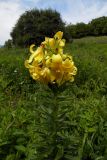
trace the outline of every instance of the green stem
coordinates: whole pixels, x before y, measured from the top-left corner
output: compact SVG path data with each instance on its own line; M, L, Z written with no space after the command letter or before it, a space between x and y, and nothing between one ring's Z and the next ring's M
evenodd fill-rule
M58 91L59 89L57 85L51 85L50 88L53 93L53 97L52 101L53 101L52 116L52 123L53 127L52 125L52 129L51 133L52 131L52 136L54 148L54 155L56 151L55 151L57 147L57 133L59 124L58 123L58 94L59 92Z
M83 153L85 142L86 144L86 141L88 134L86 131L83 138L82 146L79 154L79 160L82 160Z
M58 109L59 111L58 106L58 99L59 89L57 85L55 84L53 85L49 85L49 87L51 90L53 94L53 98L52 101L53 103L52 108L53 106L52 111L52 115L51 113L52 119L52 124L51 122L52 126L53 124L51 132L52 134L51 133L52 137L52 142L53 144L52 145L54 146L53 155L54 157L57 153L57 145L58 143L57 138L57 134L59 125L58 118Z
M54 93L54 99L53 112L53 119L54 123L52 124L54 124L54 128L53 128L56 136L57 132L57 118L58 110L57 97L57 93Z

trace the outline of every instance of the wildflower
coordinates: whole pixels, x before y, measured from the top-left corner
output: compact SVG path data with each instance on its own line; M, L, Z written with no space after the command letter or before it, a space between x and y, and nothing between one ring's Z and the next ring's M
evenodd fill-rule
M50 38L46 37L44 42L42 42L40 46L35 50L34 49L35 45L31 45L30 48L31 55L29 59L25 61L25 67L29 69L30 74L34 80L36 80L42 82L46 84L53 83L60 85L67 81L74 81L74 76L75 76L77 72L77 68L75 66L73 61L72 56L63 53L63 48L65 45L65 39L62 39L63 34L64 33L60 31L56 33L53 38Z

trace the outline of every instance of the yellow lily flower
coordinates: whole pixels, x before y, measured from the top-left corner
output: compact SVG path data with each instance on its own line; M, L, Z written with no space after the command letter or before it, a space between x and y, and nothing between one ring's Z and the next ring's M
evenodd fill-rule
M52 63L58 63L56 64L62 63L62 58L60 54L55 55L54 53L52 56Z
M62 39L63 35L63 32L59 31L54 35L55 40L56 39Z
M59 31L54 36L54 38L50 38L46 37L44 42L41 43L40 47L36 48L38 49L34 51L33 49L35 46L36 45L31 45L30 48L31 55L29 59L25 61L25 67L29 69L30 74L34 80L36 80L42 82L46 84L51 83L56 83L59 85L60 85L67 81L74 81L74 76L75 76L77 72L77 68L75 66L71 56L67 54L63 54L63 48L65 45L65 41L63 38L62 40L63 32Z
M45 41L41 43L48 46L47 47L51 46L50 47L50 48L54 48L55 46L55 39L53 38L45 37Z
M35 45L31 45L30 50L31 54L32 53L28 61L28 63L31 63L33 60L34 58L35 60L40 62L42 60L44 56L43 49L42 47L38 47L36 51L33 51L33 49Z
M45 83L48 84L49 82L53 82L55 79L55 78L52 74L49 68L45 67L44 69L43 67L43 71L42 69L40 75L40 80Z

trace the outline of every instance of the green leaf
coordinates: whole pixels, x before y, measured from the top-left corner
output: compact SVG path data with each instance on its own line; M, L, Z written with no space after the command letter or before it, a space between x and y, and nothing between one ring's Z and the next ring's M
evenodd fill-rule
M14 160L15 159L15 155L13 154L11 154L7 156L6 159L7 160Z
M63 146L58 146L58 150L57 154L55 158L55 160L58 160L63 157L64 151L64 150Z
M17 145L14 147L18 150L16 151L26 152L26 150L25 146L21 145Z
M92 133L90 132L96 132L96 129L94 128L88 128L88 132Z

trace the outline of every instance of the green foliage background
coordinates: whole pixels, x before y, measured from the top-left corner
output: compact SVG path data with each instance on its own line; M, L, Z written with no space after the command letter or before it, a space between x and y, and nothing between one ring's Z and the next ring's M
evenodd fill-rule
M5 47L10 48L14 47L12 46L21 47L27 47L34 43L34 44L38 45L43 41L46 36L49 37L53 37L53 36L56 32L60 30L64 32L64 37L68 43L73 41L73 38L80 38L90 36L106 36L107 34L107 17L103 16L103 17L96 18L91 21L87 24L81 22L74 25L75 24L68 24L64 23L60 14L60 13L54 10L50 9L42 10L34 9L32 10L26 11L26 12L22 14L13 28L11 32L11 34L12 40L7 40L5 43Z
M60 88L59 92L57 92L57 96L46 86L37 82L33 81L24 65L24 60L28 57L29 53L28 49L22 49L14 48L10 49L2 48L0 50L0 160L107 160L107 37L103 37L95 38L92 37L88 38L76 39L72 44L68 43L66 46L65 51L73 56L76 65L78 69L78 73L75 79L75 82L71 84L68 83Z
M100 36L107 35L107 17L103 16L103 17L96 18L92 20L92 21L87 24L80 22L82 23L78 23L74 25L73 24L69 24L65 27L66 29L67 34L68 32L69 37L72 36L74 38L79 38L89 36Z
M37 45L41 43L47 35L48 38L49 37L53 37L56 32L60 30L63 31L64 31L64 23L61 18L60 13L59 13L56 11L51 9L47 9L43 10L34 9L32 10L27 11L21 15L16 24L12 30L11 35L13 43L15 46L26 47L30 46L31 44L35 44Z

